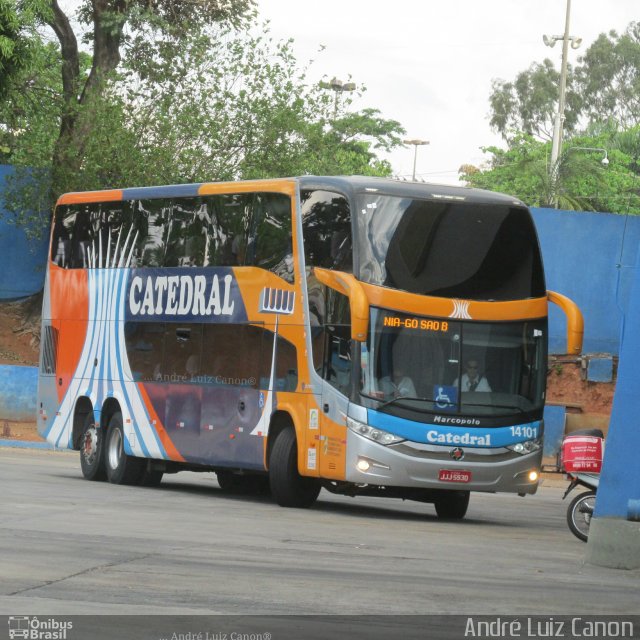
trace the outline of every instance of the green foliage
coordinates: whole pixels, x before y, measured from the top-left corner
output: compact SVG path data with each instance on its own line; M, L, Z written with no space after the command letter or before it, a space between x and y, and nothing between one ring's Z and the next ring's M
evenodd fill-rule
M598 137L576 137L565 141L564 151L555 167L549 167L550 144L537 141L531 136L523 135L517 136L507 150L491 147L483 150L492 155L486 166L480 169L466 165L461 176L470 186L507 193L516 196L530 206L547 207L557 205L560 209L640 214L640 179L637 173L637 160L621 147L640 145L640 126L621 134L610 134ZM608 149L609 164L605 167L602 163L603 153L600 149Z
M595 123L610 121L621 130L640 124L640 23L631 23L624 34L620 35L614 31L601 35L586 51L575 66L568 65L564 131L570 135ZM494 80L490 100L491 126L508 141L519 131L543 140L550 140L553 129L553 119L558 110L559 84L559 74L550 60L545 59L542 64L534 63L526 70L518 74L515 81Z
M37 88L39 95L18 88L0 107L2 122L11 114L21 134L12 139L9 163L45 169L39 176L46 178L38 191L34 178L17 180L23 187L14 189L9 202L19 224L37 222L35 196L48 197L68 191L221 180L262 178L308 174L345 174L390 175L391 166L377 157L378 149L388 150L400 145L404 131L398 122L383 118L375 108L353 112L351 99L344 94L338 102L334 93L308 81L307 72L295 59L291 41L274 42L265 25L258 36L225 27L202 29L183 36L179 42L156 32L156 37L131 37L117 71L102 77L100 91L87 92L81 104L66 102L60 72L63 61L55 48L40 44L38 63L32 65L21 86ZM56 155L65 118L72 115L74 135L68 139L64 155ZM95 60L80 56L79 77L88 78L95 67Z
M543 139L551 139L553 131L553 123L557 107L558 88L560 75L554 68L553 64L549 59L545 59L542 64L534 63L526 70L518 74L514 82L507 82L500 80L493 80L490 100L491 114L490 125L508 140L514 132L520 132ZM566 94L566 102L564 127L567 132L574 130L579 112L580 97L571 89L572 81L572 70L568 68L568 90Z

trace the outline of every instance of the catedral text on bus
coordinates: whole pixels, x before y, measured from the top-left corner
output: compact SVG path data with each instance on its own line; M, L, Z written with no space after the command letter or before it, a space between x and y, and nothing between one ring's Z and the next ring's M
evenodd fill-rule
M67 194L59 199L55 212L44 298L39 385L39 430L50 443L79 451L83 476L119 484L159 484L164 474L183 470L214 471L223 490L270 491L281 506L304 507L313 504L322 488L339 494L385 496L433 503L439 517L463 518L471 491L535 493L541 464L547 354L548 301L557 302L568 315L568 352L580 352L583 320L577 307L564 296L547 291L537 236L528 208L513 197L470 189L369 178L305 176L301 178L156 187Z

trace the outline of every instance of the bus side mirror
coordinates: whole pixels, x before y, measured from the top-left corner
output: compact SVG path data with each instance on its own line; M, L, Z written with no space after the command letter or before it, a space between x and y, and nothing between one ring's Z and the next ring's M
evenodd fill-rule
M361 284L352 274L315 267L314 272L317 279L323 284L347 296L349 300L351 319L351 339L360 342L366 342L368 333L369 313L369 302L367 297Z
M578 355L582 352L584 328L584 322L582 314L577 305L569 298L561 294L551 291L547 291L547 297L549 301L560 307L567 317L567 354L574 355Z

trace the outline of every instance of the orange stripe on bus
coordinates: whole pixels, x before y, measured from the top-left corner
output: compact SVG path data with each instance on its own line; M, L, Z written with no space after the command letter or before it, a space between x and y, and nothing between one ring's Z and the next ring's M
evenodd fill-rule
M292 196L295 194L296 182L290 179L279 179L275 180L256 180L239 183L233 182L206 183L201 185L198 190L198 195L206 195L226 193L274 192L283 193Z
M513 301L494 302L443 298L432 296L423 296L362 283L362 286L371 305L392 309L403 312L437 317L494 321L511 321L546 317L548 308L547 297ZM456 315L456 308L464 307L466 315Z
M57 205L91 203L102 202L121 201L123 198L123 190L104 190L102 191L80 192L75 192L64 194L57 200Z
M174 461L185 462L185 459L179 452L164 428L162 422L159 418L147 393L143 383L137 383L137 387L149 414L152 428L155 428L162 443L170 459Z

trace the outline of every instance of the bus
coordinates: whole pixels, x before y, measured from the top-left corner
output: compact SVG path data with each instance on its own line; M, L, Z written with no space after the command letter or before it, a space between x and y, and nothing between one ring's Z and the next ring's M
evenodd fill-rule
M38 397L40 433L54 446L78 450L84 478L122 484L157 485L165 474L183 470L215 472L224 491L270 491L278 504L288 507L310 507L322 488L337 494L396 497L434 504L439 518L463 519L471 491L535 494L541 466L547 356L548 302L558 303L568 316L568 352L580 353L583 316L568 298L546 290L539 243L529 209L514 197L469 188L412 183L379 178L302 176L297 178L152 187L65 194L55 208L44 294Z

